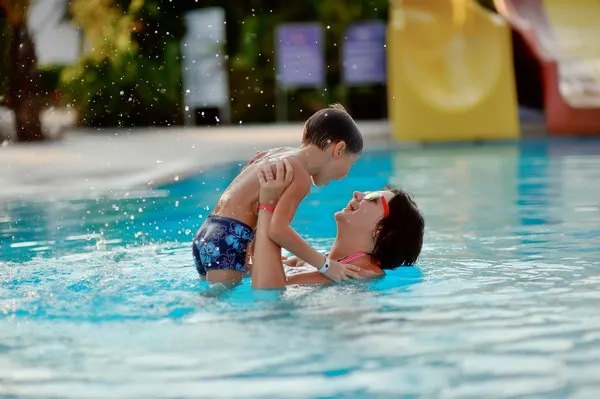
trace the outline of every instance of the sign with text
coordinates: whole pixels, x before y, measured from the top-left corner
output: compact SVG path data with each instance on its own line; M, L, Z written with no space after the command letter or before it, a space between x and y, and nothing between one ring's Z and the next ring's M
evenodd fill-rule
M276 33L276 72L278 85L283 88L300 87L321 87L325 85L323 30L320 24L316 23L286 24L278 27Z
M386 37L386 27L384 22L362 22L353 24L347 28L342 51L342 73L344 83L352 85L371 84L380 84L386 82L386 49L385 45Z
M182 42L184 98L185 105L194 108L224 107L228 102L228 86L225 53L225 11L221 8L216 7L194 10L185 14L187 33Z

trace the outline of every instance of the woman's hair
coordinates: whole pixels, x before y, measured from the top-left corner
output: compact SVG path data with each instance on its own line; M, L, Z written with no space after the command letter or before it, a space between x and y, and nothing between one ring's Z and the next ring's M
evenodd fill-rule
M373 251L371 255L379 261L381 269L392 269L402 266L410 266L414 265L418 258L422 248L424 232L424 219L416 204L411 198L409 194L402 190L386 186L386 190L396 194L388 203L389 211L389 215L381 219L378 223L375 230L377 234Z

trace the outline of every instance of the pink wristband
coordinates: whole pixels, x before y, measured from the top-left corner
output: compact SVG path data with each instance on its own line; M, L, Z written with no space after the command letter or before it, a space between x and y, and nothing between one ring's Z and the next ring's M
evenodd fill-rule
M265 210L269 212L273 213L275 209L275 206L268 205L264 204L259 204L258 210Z

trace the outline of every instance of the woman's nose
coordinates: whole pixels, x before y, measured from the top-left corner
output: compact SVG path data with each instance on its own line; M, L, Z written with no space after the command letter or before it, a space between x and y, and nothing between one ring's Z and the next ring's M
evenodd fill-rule
M358 201L361 202L364 196L364 194L363 192L355 191L353 193L354 198Z

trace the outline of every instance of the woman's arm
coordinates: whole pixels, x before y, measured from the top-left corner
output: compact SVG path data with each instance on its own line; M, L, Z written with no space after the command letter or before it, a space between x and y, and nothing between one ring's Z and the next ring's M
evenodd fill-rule
M252 272L252 286L256 289L264 289L281 288L286 285L286 278L281 257L281 247L279 246L269 238L269 230L273 213L274 207L283 192L289 185L293 178L293 169L287 160L277 162L276 167L277 172L274 179L270 173L265 175L265 170L270 170L270 165L263 166L258 172L258 179L260 184L259 201L259 208L256 232Z
M317 271L308 271L306 272L298 273L291 276L287 277L286 285L301 285L324 284L329 284L334 282L326 277L321 273ZM378 273L371 270L361 268L356 274L362 279L366 279L380 275L382 275L385 273Z
M254 243L252 275L252 286L256 289L265 289L282 288L287 285L302 284L326 284L334 282L319 271L299 273L287 278L283 266L280 247L269 237L274 207L284 191L289 185L293 177L293 170L288 161L284 159L285 167L281 162L277 162L277 175L274 179L269 172L269 180L265 171L270 171L270 164L259 168L258 177L260 185L259 201L261 205L259 209L256 232ZM370 277L373 273L353 265L357 270L357 275L363 278ZM293 263L297 264L300 259L292 259Z
M281 248L270 239L268 235L268 230L272 217L272 213L266 210L259 210L256 233L252 272L252 286L256 289L265 289L280 288L285 286L287 281L281 258Z
M290 256L292 257L282 257L283 263L285 265L291 267L298 267L306 265L306 264L307 263L295 256Z

